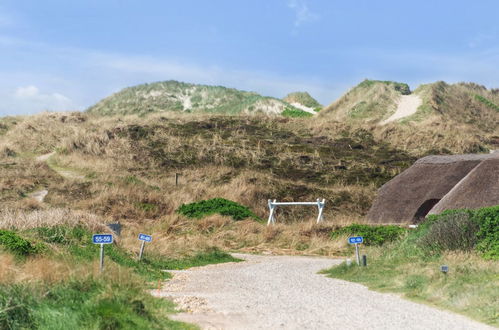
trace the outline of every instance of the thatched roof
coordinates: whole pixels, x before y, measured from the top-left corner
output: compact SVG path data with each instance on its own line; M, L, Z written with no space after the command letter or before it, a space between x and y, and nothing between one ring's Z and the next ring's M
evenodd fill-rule
M445 210L451 209L472 208L477 208L495 205L499 205L499 157L494 159L489 159L482 162L477 166L447 194L441 200L428 214L438 214Z
M434 213L439 213L446 209L454 208L458 205L462 208L472 208L499 204L499 199L497 193L499 189L499 153L483 155L430 156L417 160L414 165L381 187L375 200L367 216L368 221L376 223L416 223L420 221L436 206ZM461 198L458 194L463 194L463 189L466 189L466 197ZM450 194L453 189L457 195Z

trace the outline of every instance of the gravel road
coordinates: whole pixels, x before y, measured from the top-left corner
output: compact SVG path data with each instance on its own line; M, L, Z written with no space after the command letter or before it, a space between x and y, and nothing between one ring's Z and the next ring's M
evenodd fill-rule
M329 278L316 272L342 262L336 259L288 256L263 256L234 254L246 262L212 265L174 272L174 278L165 283L161 291L155 290L154 295L172 298L185 312L173 316L174 319L197 324L204 329L426 329L494 329L462 316L405 300L395 295L374 292L361 285L345 281Z

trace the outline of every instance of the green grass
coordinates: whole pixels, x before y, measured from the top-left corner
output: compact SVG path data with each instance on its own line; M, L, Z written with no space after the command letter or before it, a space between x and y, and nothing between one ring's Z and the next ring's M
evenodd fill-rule
M364 244L368 246L371 245L376 245L380 246L388 242L391 242L401 237L406 231L406 229L398 226L392 225L382 226L384 225L374 225L352 224L353 225L346 226L332 232L331 234L331 238L334 239L344 235L355 236L362 236L364 239Z
M386 85L393 86L395 90L399 92L403 95L407 95L411 94L410 88L409 88L408 84L404 83L401 83L393 81L370 80L367 79L363 81L357 86L363 88L370 87L378 83L381 83Z
M285 117L298 118L306 118L311 117L314 115L310 113L302 110L290 108L285 108L285 110L280 114Z
M491 101L484 97L480 95L476 94L475 95L475 99L484 104L490 108L494 110L499 111L499 105L497 105Z
M35 254L40 251L44 246L40 244L33 244L29 241L20 236L16 233L12 231L6 230L0 230L0 246L18 256L26 256L30 255Z
M205 200L188 204L182 204L177 212L190 218L200 218L214 214L218 214L231 217L235 220L242 220L248 218L259 219L249 208L232 201L222 198L213 198L215 199Z
M210 249L198 252L195 256L188 256L181 259L172 259L153 254L146 253L142 261L138 261L136 256L120 247L115 244L110 244L105 246L105 253L106 257L121 266L131 269L137 274L150 281L162 280L171 276L163 270L176 270L216 263L239 261L228 254L217 249ZM89 231L82 227L77 227L58 226L47 228L38 228L34 230L35 237L41 240L45 243L49 243L64 248L74 260L87 261L96 260L99 256L99 245L92 243L92 235Z
M11 285L0 285L0 329L7 329L150 329L192 329L195 327L179 322L168 320L167 315L174 312L174 305L167 300L154 298L145 292L145 288L135 283L121 283L105 278L89 278L81 280L74 279L54 285L30 283Z
M344 263L323 272L330 276L364 284L373 289L399 293L408 298L455 311L495 326L499 326L499 286L497 286L499 267L496 261L486 259L495 259L499 242L499 206L475 210L466 210L448 211L440 215L431 217L418 227L397 241L378 247L361 247L361 252L368 255L368 267L348 266ZM440 272L440 266L444 264L449 265L451 271L446 275Z
M105 265L112 263L117 264L119 276L105 273L94 278L90 273L85 276L74 276L56 284L33 282L13 284L0 283L0 329L182 329L192 329L196 327L183 323L169 320L168 315L174 312L174 306L170 301L153 297L146 292L152 284L165 279L171 275L164 270L176 270L216 263L241 261L215 248L201 251L194 255L178 259L166 258L146 251L144 258L139 262L135 255L115 244L107 244L105 248ZM37 228L22 232L0 231L0 242L2 246L16 255L24 256L18 262L25 262L28 254L41 253L46 257L56 259L69 265L88 263L99 259L99 246L91 243L91 233L84 227L55 226ZM42 244L45 249L36 249Z

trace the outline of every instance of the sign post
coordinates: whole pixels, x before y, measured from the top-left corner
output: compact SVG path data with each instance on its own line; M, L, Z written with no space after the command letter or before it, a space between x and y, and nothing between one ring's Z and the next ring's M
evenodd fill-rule
M139 255L139 260L143 259L142 258L146 242L151 242L152 240L152 236L144 234L139 234L138 238L141 242L142 241L140 250Z
M348 239L348 243L351 244L355 244L356 255L357 263L360 267L360 261L359 246L357 246L361 243L363 243L363 238L362 236L359 236L355 237L349 237Z
M93 245L94 244L100 244L100 271L102 274L104 267L104 244L112 244L113 242L113 235L109 234L94 234L92 238Z

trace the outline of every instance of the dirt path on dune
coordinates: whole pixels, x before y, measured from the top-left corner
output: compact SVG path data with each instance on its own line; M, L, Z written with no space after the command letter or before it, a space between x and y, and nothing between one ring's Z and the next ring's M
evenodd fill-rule
M397 106L397 109L395 113L387 119L380 124L385 124L414 114L422 103L422 100L420 96L413 94L409 95L402 95Z
M73 179L82 180L86 177L82 174L70 169L65 169L54 166L50 166L50 164L48 165L56 172L63 177L69 179ZM48 162L52 156L53 156L57 153L56 152L52 152L36 157L37 162L44 162L48 163Z
M174 278L166 283L160 291L154 290L153 295L172 298L185 312L172 316L176 319L200 325L204 329L426 329L493 329L488 326L471 320L466 317L408 301L391 294L384 294L372 291L361 285L324 276L316 273L321 270L339 264L342 260L310 257L282 256L263 256L234 254L235 256L247 260L243 262L212 265L174 272Z

